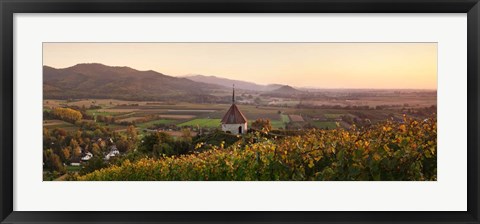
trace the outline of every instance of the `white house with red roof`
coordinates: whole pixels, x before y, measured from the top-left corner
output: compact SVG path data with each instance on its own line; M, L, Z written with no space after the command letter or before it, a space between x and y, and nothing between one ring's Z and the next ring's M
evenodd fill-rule
M233 88L232 104L228 111L227 112L223 117L221 121L222 126L222 130L225 132L229 132L233 134L242 134L247 132L248 128L248 121L247 119L239 109L235 103L235 89Z

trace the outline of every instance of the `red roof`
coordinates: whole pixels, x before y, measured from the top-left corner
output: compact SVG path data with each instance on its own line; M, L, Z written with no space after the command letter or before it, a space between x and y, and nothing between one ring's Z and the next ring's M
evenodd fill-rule
M247 122L247 120L245 116L243 115L235 104L232 104L232 105L224 116L222 120L221 121L222 124L242 124Z

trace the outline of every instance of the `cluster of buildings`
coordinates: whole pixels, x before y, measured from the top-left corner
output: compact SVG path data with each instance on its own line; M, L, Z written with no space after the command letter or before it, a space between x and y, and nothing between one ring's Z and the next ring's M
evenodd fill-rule
M109 160L113 157L121 155L120 154L120 153L116 146L117 145L112 145L108 147L108 152L105 156L104 154L104 161L108 161ZM86 152L79 160L73 161L72 161L70 165L73 166L80 166L81 164L81 162L87 162L93 158L95 156L90 152ZM113 140L111 138L110 140L113 144ZM101 141L101 139L98 140Z

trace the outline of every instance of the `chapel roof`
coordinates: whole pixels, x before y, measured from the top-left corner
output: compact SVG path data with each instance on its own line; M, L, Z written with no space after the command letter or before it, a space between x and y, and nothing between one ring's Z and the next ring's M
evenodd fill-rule
M232 105L224 116L221 121L222 124L242 124L247 122L247 120L246 118L238 108L236 105L237 104L232 104Z

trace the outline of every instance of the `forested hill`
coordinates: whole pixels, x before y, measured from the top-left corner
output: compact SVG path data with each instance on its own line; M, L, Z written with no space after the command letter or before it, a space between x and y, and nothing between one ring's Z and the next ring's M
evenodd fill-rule
M261 85L256 83L237 80L218 77L214 76L196 75L189 75L191 76L186 76L184 77L193 81L205 83L214 84L222 86L229 88L231 88L233 83L235 86L235 88L239 89L255 91L269 91L282 87L282 85L278 84Z
M214 102L222 99L212 95L213 92L225 89L218 85L197 82L184 78L179 78L170 76L151 70L145 71L141 71L126 67L116 67L93 63L94 64L78 64L71 67L60 69L54 68L47 66L43 66L43 78L44 98L58 99L81 98L109 98L131 100L165 100L182 98L182 100L196 102Z

